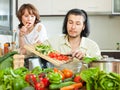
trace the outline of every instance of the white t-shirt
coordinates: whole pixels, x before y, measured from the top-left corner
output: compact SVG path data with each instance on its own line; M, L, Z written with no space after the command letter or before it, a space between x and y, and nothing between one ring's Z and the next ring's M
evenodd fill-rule
M44 42L47 38L48 40L47 32L45 26L41 23L37 23L33 29L30 33L24 36L25 43L28 44L33 44L39 41L42 42ZM13 31L13 41L17 42L16 43L16 48L19 48L19 33L20 29L17 28L17 29Z

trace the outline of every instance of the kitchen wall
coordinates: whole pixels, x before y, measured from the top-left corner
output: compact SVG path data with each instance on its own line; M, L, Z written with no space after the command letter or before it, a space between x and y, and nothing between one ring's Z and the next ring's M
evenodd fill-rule
M9 42L11 42L12 38L12 36L10 35L1 35L0 33L0 39L1 47L3 48L4 47L4 43Z
M120 16L109 16L105 15L107 16L103 15L101 16L95 15L97 16L93 15L90 15L89 17L90 23L90 27L91 33L89 37L90 38L97 42L101 49L116 49L116 43L119 42L120 42ZM60 35L62 32L62 27L64 16L58 16L60 17L56 16L58 17L41 17L41 20L43 24L44 24L46 28L48 33L48 37L51 37L55 35ZM18 23L17 18L14 23L14 25Z
M91 33L89 37L90 38L97 42L101 49L116 49L116 42L120 42L120 16L111 17L109 16L89 16L90 23L90 27ZM53 35L57 35L61 34L62 30L62 26L64 17L44 17L40 18L42 19L42 24L43 22L46 27L49 37L51 37Z
M116 49L116 43L119 42L120 42L120 16L116 16L102 15L89 15L90 23L90 25L91 33L89 37L90 38L97 42L101 49ZM41 17L41 20L42 22L45 26L47 30L48 34L48 36L49 38L55 35L60 35L62 31L62 25L64 17L65 16L58 16L60 17L56 16L52 17L46 16L48 17ZM17 17L16 19L15 12L16 14L15 9L13 12L13 28L15 28L18 24L19 23ZM13 7L14 9L16 8L14 4ZM0 37L0 41L1 43L1 39ZM14 3L14 0L13 1Z

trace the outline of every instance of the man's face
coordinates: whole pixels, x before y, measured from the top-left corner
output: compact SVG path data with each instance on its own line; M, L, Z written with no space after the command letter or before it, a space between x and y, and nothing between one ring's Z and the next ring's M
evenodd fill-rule
M69 36L75 38L76 37L80 37L80 35L82 31L85 27L84 24L84 20L83 16L79 15L74 15L72 14L68 16L67 29L67 31Z

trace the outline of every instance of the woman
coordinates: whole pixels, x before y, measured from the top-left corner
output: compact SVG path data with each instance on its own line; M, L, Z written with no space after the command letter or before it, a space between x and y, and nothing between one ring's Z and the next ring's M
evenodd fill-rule
M95 42L92 40L88 38L86 37L88 37L90 32L89 27L89 23L87 14L84 10L76 9L71 9L66 15L64 20L63 27L63 34L65 35L55 38L55 36L53 40L53 38L46 41L44 43L53 46L51 47L58 51L64 54L71 54L73 58L73 62L72 62L73 64L72 65L77 65L80 61L78 60L83 60L81 59L85 56L92 57L97 57L101 58L101 54L100 49L96 42ZM63 66L64 65L60 66L63 68L65 66L66 67L70 67L72 70L72 68L69 62L67 66L66 64ZM76 63L73 63L74 62Z
M47 38L47 33L45 28L43 24L41 23L40 22L40 16L38 10L31 4L23 4L19 9L17 13L17 16L20 22L19 26L18 24L18 28L15 32L14 30L14 36L18 36L18 37L15 41L18 45L16 46L20 48L20 52L23 54L26 54L26 50L24 49L24 45L27 44L41 43L47 39L48 37Z

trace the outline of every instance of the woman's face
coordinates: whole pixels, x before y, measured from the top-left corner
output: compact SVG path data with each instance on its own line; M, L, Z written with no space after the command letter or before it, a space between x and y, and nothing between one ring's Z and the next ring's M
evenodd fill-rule
M68 16L67 29L68 35L71 37L75 38L76 37L80 37L80 35L82 31L82 29L83 31L85 27L84 23L84 19L83 16L79 15L74 15L72 14Z
M26 8L24 14L22 15L22 22L24 24L24 27L25 25L27 26L27 28L29 28L32 27L34 25L36 17L34 14L30 14ZM27 25L26 24L27 24Z

